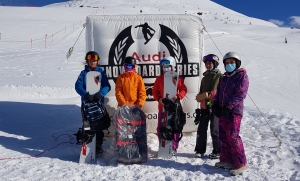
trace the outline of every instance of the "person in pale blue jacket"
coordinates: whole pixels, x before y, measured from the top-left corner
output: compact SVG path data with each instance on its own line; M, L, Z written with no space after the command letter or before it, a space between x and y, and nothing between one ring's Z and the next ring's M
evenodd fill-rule
M96 102L100 101L103 105L104 101L104 97L111 89L111 87L106 74L101 68L99 64L99 60L100 60L98 53L94 51L89 51L86 55L85 57L86 63L84 70L82 70L75 84L75 89L77 93L81 96L81 101L84 102L84 101L91 102ZM97 71L101 73L101 84L99 92L93 95L90 95L86 90L86 74L90 71ZM104 135L103 131L102 130L96 133L96 153L100 155L103 153L102 147L102 143ZM85 115L82 115L83 119L85 119ZM82 105L81 108L82 110Z

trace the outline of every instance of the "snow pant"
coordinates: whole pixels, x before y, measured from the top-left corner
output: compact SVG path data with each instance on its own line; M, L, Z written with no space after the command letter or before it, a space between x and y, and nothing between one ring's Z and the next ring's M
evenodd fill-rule
M102 130L98 131L96 133L96 145L102 147L103 140L104 136L104 134Z
M162 109L161 111L160 109L158 113L158 118L157 131L157 135L160 140L160 129L162 125L163 113ZM179 144L180 143L173 140L179 140L180 134L181 133L175 133L172 141L172 148L176 150L178 149Z
M197 152L203 154L206 152L207 140L207 136L208 124L210 121L210 129L213 147L213 151L212 152L216 154L221 152L220 151L219 134L219 126L218 121L219 123L219 118L214 115L214 111L210 113L209 109L201 109L201 114L199 123L197 131L197 136L196 141L195 152Z
M234 168L240 168L246 165L246 158L243 143L241 137L239 136L242 117L241 115L235 114L229 114L228 118L220 117L219 120L219 127L220 151L220 162L224 162L233 164Z

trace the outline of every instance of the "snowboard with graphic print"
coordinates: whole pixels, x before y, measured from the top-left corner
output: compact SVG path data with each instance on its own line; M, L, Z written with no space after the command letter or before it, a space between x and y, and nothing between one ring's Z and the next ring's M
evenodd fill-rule
M90 143L84 142L82 142L81 146L81 150L80 155L79 164L84 163L95 163L96 161L96 134L94 134L94 135L91 142ZM91 71L86 74L86 91L90 93L89 94L93 95L99 91L101 86L101 73L97 71ZM83 124L83 133L90 130L89 124L84 121Z
M177 93L177 88L178 74L175 72L166 72L164 75L164 98L168 98L173 101L173 99L172 99ZM166 140L165 140L161 137L159 141L159 144L158 157L167 158L171 158L172 156L172 141ZM172 115L173 114L169 113L163 108L163 114L162 118L161 127L165 127L170 128L170 125L169 120L171 119Z

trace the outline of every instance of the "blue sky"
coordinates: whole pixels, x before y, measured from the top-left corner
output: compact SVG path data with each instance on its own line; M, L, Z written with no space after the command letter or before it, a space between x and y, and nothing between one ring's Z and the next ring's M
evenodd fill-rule
M248 16L273 22L275 24L279 26L285 26L289 27L291 26L296 27L300 26L300 0L211 0L221 5L238 12ZM0 4L11 5L19 5L24 6L22 5L33 6L43 6L54 3L61 2L67 2L63 0L0 0Z
M300 26L300 0L211 0L214 2L221 5L238 12L247 16L248 16L264 20L270 21L279 26Z
M67 0L0 0L0 3L5 5L18 6L25 6L23 5L30 6L39 6L37 7L44 6L50 4L61 2L67 2Z

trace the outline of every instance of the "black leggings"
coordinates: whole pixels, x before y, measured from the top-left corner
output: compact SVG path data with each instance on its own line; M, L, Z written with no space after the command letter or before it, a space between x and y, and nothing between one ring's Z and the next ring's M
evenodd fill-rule
M201 115L200 120L197 131L197 136L196 141L195 152L199 152L199 153L203 154L206 152L207 140L207 136L208 124L210 121L210 129L213 147L213 153L220 153L219 134L219 126L218 124L219 120L214 114L214 112L210 113L208 109L201 109Z

